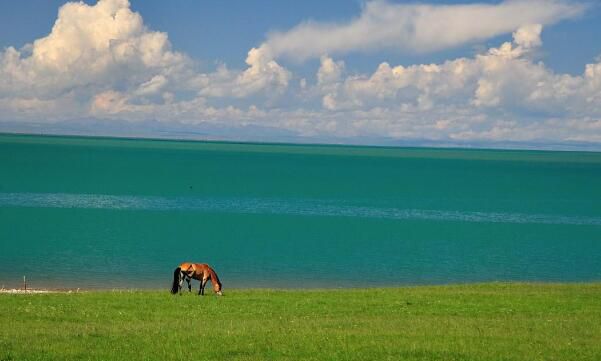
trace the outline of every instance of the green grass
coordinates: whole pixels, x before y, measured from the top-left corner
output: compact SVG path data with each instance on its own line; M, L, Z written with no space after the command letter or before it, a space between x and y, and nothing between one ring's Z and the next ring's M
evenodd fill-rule
M226 296L221 298L211 295L200 297L194 295L172 296L166 291L98 291L68 294L0 295L0 360L192 360L213 359L236 360L538 360L601 360L601 284L491 284L375 289L313 290L225 290Z

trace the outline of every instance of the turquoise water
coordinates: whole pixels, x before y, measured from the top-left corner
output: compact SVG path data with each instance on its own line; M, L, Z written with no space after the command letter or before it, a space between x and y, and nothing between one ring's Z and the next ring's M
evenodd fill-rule
M493 280L580 281L601 280L601 153L437 149L248 144L0 135L0 286L18 286L25 274L33 287L168 287L173 269L182 261L208 262L215 267L226 287L354 287L489 281Z

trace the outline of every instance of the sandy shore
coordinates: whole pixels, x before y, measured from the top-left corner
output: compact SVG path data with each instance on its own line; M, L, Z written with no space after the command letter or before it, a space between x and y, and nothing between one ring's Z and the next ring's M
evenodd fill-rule
M19 294L29 294L44 293L48 293L53 292L48 290L34 289L26 289L28 290L20 289L0 289L0 293Z
M74 290L46 289L16 289L14 288L10 289L0 288L0 294L36 294L59 293L75 293L81 291L78 289Z

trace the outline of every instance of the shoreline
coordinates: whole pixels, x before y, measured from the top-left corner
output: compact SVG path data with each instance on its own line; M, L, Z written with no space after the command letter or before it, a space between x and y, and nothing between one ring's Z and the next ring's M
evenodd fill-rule
M601 286L601 280L588 281L561 282L553 281L502 281L480 282L449 283L447 284L412 284L366 287L287 287L233 287L228 289L231 291L254 291L258 290L271 291L295 292L312 291L343 291L370 290L427 289L457 288L468 287L484 287L497 286L504 287L537 286L541 287L550 286ZM57 294L119 292L147 292L168 291L168 289L155 287L150 288L104 287L93 287L89 288L81 287L69 288L61 287L51 288L53 287L17 288L7 288L1 287L0 294ZM182 294L187 294L189 292L182 289ZM195 294L195 289L190 293Z

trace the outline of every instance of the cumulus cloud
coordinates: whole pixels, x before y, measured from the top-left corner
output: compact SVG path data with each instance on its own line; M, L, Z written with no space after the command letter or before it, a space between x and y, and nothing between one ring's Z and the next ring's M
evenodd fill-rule
M204 96L221 97L233 97L242 98L267 89L275 94L281 94L287 87L292 75L289 71L272 59L265 57L258 49L252 48L248 53L246 60L248 68L242 72L229 70L225 65L221 65L216 72L209 74L200 74L192 81L200 90L200 94Z
M94 88L123 88L134 87L151 79L156 76L162 77L163 81L173 80L173 75L188 65L189 59L181 53L172 51L166 34L148 30L144 25L140 15L131 11L127 0L102 0L92 7L82 3L68 3L61 7L56 21L49 35L39 39L19 50L9 47L1 56L0 79L0 95L23 95L47 98L78 88L78 92L90 86Z
M411 4L395 4L379 0L366 3L359 17L346 23L305 22L287 31L271 33L259 49L267 56L277 58L283 56L299 61L328 54L341 54L353 51L373 51L385 48L416 52L425 52L439 50L489 38L511 32L525 24L552 24L564 19L571 18L581 14L585 6L564 0L507 0L497 4L441 5ZM519 34L520 40L527 41L527 34Z
M537 47L542 45L541 36L542 28L542 24L532 24L528 25L522 26L513 33L514 42L519 46L527 48Z
M125 109L128 101L143 102L163 101L168 95L168 90L178 87L185 82L193 71L193 62L185 54L172 50L166 33L149 30L144 24L141 16L131 10L128 0L102 0L92 6L82 3L67 3L59 9L58 16L49 34L20 49L9 47L0 54L0 97L3 105L3 118L15 119L28 118L49 121L62 118L74 118L97 114L100 108L112 114ZM40 104L34 108L30 104Z
M351 75L334 83L322 84L318 81L316 85L323 91L322 105L324 109L339 114L354 115L355 119L362 118L362 122L350 122L353 128L372 132L380 126L382 133L398 137L424 137L435 139L531 140L541 138L574 137L577 129L587 129L591 132L578 134L578 139L599 139L601 130L598 121L601 117L601 64L588 64L580 77L566 74L556 74L540 62L535 62L531 56L542 44L540 24L530 24L519 28L513 34L513 42L507 42L473 58L460 58L439 64L425 64L406 66L392 66L384 62L370 75ZM327 64L333 64L333 59L327 59Z
M532 104L537 100L554 96L556 101L560 93L564 97L581 87L583 78L576 78L567 76L557 77L542 64L532 62L528 56L542 44L540 37L542 29L541 24L530 24L519 28L513 33L514 41L505 43L473 58L461 58L447 61L442 64L423 64L407 66L398 65L393 67L385 62L379 65L375 72L369 76L363 75L351 75L334 86L331 82L326 85L318 82L328 100L329 109L359 108L367 106L379 106L392 104L403 104L425 110L437 104L469 104L477 106L508 106ZM319 79L325 64L334 64L333 60L328 58L317 73ZM548 89L545 94L540 88ZM545 88L542 84L550 86Z
M338 81L340 78L345 65L343 61L336 62L330 57L326 56L322 56L320 60L320 67L317 73L317 78L318 84L322 85L327 84Z
M256 50L251 50L247 59L248 68L244 71L232 70L223 67L212 73L199 73L192 59L180 52L173 50L166 33L150 30L144 25L142 17L131 9L128 0L100 0L94 5L88 5L82 2L67 3L61 7L54 25L49 34L20 49L9 47L0 53L0 98L6 112L5 117L17 118L34 115L36 107L31 104L39 104L39 117L53 118L47 109L60 112L59 104L64 104L67 100L77 103L79 113L66 112L74 116L81 115L81 109L88 109L92 115L99 115L101 110L111 115L127 109L150 110L149 103L173 103L175 92L191 92L201 99L205 97L218 96L245 97L263 91L277 93L288 86L290 73L273 60L261 57Z

